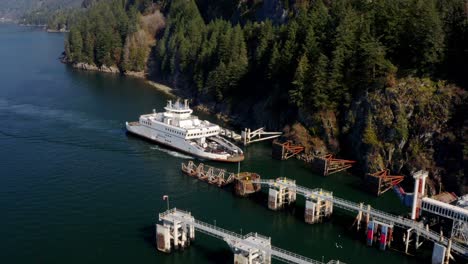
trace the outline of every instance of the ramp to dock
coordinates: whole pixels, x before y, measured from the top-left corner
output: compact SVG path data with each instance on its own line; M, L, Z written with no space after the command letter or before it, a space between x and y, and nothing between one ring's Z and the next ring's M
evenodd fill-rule
M331 201L334 206L348 211L367 214L375 220L403 228L413 230L421 236L435 243L441 244L445 246L450 246L453 251L463 256L468 257L468 248L462 244L452 241L448 238L425 227L422 223L409 219L394 215L366 206L331 195L326 195L330 192L318 188L314 189L311 189L285 181L285 182L273 180L256 180L255 183L270 187L281 185L285 188L288 188L294 191L299 195L306 197L304 198L313 197L317 197L324 201Z
M326 263L314 260L271 245L271 238L269 237L262 236L256 233L250 233L243 236L234 232L194 219L190 212L185 211L174 208L159 214L159 220L163 222L166 226L171 226L171 230L174 230L177 225L187 229L194 227L195 230L205 234L225 241L232 247L235 252L242 249L257 250L263 254L270 257L287 263L310 264L338 264L343 262L333 260ZM261 263L269 263L267 260ZM183 231L177 234L185 233Z

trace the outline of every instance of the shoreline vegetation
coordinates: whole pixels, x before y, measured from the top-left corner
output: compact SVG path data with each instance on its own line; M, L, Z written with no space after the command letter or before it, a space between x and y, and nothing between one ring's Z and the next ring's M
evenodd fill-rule
M468 68L468 52L461 47L468 45L468 11L463 0L444 1L440 0L395 0L357 1L349 0L325 1L288 1L288 7L281 1L276 3L275 10L282 10L281 16L262 6L243 2L239 5L221 6L208 0L160 0L124 1L108 0L95 2L79 15L70 29L65 45L66 61L84 69L134 75L174 87L171 93L189 98L203 110L226 117L236 125L247 127L263 126L272 130L288 129L290 135L308 150L318 150L323 153L332 153L359 161L355 174L364 175L386 169L410 178L413 171L424 169L430 172L428 193L435 194L440 190L455 192L460 195L468 192L468 179L465 173L468 156L468 123L464 117L467 101L466 87L468 80L464 74ZM412 181L405 181L407 185L411 188Z

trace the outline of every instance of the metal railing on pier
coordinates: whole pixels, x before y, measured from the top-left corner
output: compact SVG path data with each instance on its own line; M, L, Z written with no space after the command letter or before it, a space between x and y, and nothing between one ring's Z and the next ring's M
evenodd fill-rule
M426 229L422 223L409 219L387 213L383 211L372 208L369 211L366 206L361 206L360 204L353 202L328 194L332 193L321 189L311 189L284 181L268 180L256 180L252 183L255 183L271 187L281 185L292 190L295 190L297 194L301 195L307 198L319 198L323 200L327 200L332 201L334 206L352 212L362 212L371 216L376 220L397 226L402 228L413 229L418 234L436 243L439 243L447 246L449 240L448 238L429 229ZM468 248L459 243L452 241L451 247L453 251L463 256L468 256Z
M261 246L260 244L252 242L246 239L252 236L262 238L265 240L271 240L271 238L260 235L256 233L250 233L243 236L239 234L199 220L195 220L191 221L186 218L177 216L177 213L187 214L190 215L190 213L179 209L174 208L159 214L159 218L160 220L168 217L189 225L193 225L196 230L210 236L230 242L231 244L238 243L254 248L256 248L268 254L273 258L287 263L310 264L346 264L342 262L333 260L326 263L314 260L289 251L273 246L269 247Z

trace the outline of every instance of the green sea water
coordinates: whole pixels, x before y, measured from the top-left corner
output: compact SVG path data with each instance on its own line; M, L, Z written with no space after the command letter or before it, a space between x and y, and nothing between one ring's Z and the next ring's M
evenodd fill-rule
M35 29L10 25L0 25L0 263L232 263L233 255L225 242L198 233L194 244L183 251L166 254L156 251L154 243L154 224L157 220L157 214L167 207L161 196L170 195L170 205L191 211L196 218L239 233L257 232L271 237L274 245L317 260L338 259L347 263L426 263L428 258L407 256L393 250L381 251L374 247L368 247L350 231L354 217L336 209L330 221L314 225L305 224L303 220L304 201L301 197L294 208L279 212L267 210L266 191L252 198L236 198L229 189L221 189L185 176L180 171L180 163L188 161L190 157L127 135L124 129L125 121L135 121L140 114L148 113L155 109L161 110L168 98L141 80L100 73L78 71L60 63L58 58L63 50L64 34L49 34ZM245 149L246 160L241 164L241 170L257 172L264 178L289 177L297 180L298 184L312 188L319 187L333 191L335 195L357 202L364 202L392 213L407 213L395 194L390 191L378 199L361 190L359 177L344 173L325 177L314 174L309 167L297 160L279 161L271 159L271 143L259 143ZM237 171L237 165L209 163L233 171Z

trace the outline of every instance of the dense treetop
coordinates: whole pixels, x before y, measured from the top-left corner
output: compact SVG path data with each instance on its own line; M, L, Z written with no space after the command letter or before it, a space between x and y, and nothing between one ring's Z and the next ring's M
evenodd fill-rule
M463 160L467 158L468 149L465 132L468 123L461 113L466 109L466 92L446 83L457 84L466 90L468 82L468 5L465 0L279 0L276 7L270 8L261 1L243 1L183 0L132 0L104 0L99 1L86 1L86 6L91 6L71 29L66 47L67 58L72 62L84 62L97 65L116 66L122 71L145 71L157 79L181 90L200 101L213 103L223 111L241 111L250 120L261 120L261 125L272 124L277 128L295 120L303 122L311 134L331 145L338 141L355 146L350 152L369 168L386 167L396 171L426 168L446 174L448 185L458 192L466 179L463 175ZM162 31L148 29L151 24L166 28ZM161 10L166 22L161 22L162 18L155 10Z
M60 9L67 9L81 6L82 0L40 0L42 1L34 0L0 0L0 17L6 17L10 18L17 19L24 15L25 13L29 13L33 11L39 10L46 11L44 10L50 11Z

